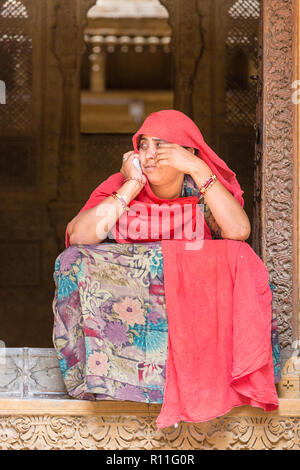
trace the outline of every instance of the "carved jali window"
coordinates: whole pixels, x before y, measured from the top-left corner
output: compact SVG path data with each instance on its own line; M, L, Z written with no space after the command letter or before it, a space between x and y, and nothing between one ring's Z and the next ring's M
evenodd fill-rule
M31 1L6 0L0 3L0 79L5 85L5 104L1 104L0 123L0 152L1 156L0 171L0 182L2 186L22 185L30 185L32 181L32 174L30 160L34 154L33 143L33 115L32 108L33 104L32 89L33 70L32 57L32 37L30 31L30 25L29 14L27 6Z
M257 73L258 66L257 59L258 37L258 28L260 13L260 0L238 0L228 8L227 17L228 28L226 38L226 123L235 126L252 126L255 121L256 111L256 91L257 83L253 78Z

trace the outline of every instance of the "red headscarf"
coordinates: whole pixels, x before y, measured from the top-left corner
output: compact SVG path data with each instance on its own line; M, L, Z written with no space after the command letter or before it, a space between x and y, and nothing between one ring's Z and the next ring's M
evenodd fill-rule
M200 131L194 122L182 112L174 110L165 110L151 113L145 120L142 126L133 136L133 148L138 154L138 145L139 137L143 134L159 138L169 142L178 144L184 147L191 147L199 150L198 156L206 163L216 175L218 179L244 208L243 191L238 182L235 174L219 156L206 144ZM196 216L196 207L199 202L199 198L195 196L183 197L168 199L158 198L153 192L148 181L135 200L128 204L134 209L134 213L123 213L111 231L118 243L125 243L155 241L165 239L160 227L159 236L154 240L150 235L151 206L155 204L167 206L176 204L183 208L186 204L192 207L191 219L193 232L195 230ZM119 172L111 176L97 187L79 213L96 206L113 192L118 190L124 183L124 176ZM210 231L204 219L204 239L211 239ZM177 228L171 215L171 225L170 238L174 238L174 232ZM127 230L129 226L136 227L134 238ZM69 247L69 238L66 230L66 247ZM183 234L182 239L190 239ZM136 237L139 232L140 238Z

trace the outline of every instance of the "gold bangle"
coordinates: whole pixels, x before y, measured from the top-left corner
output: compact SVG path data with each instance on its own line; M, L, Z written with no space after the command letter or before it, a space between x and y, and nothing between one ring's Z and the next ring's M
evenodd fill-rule
M122 205L124 209L126 209L127 212L129 209L128 205L127 207L127 202L125 200L120 194L115 191L113 191L112 194L111 194L114 199L119 201Z
M138 184L144 185L144 183L142 179L140 179L133 177L129 177L127 178L126 178L124 182L131 180L135 180L136 181L140 183Z

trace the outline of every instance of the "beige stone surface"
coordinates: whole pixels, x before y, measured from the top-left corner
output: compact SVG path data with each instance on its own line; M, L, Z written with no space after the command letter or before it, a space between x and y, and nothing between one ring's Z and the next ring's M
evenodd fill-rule
M136 404L132 402L96 403L73 400L64 401L58 400L29 400L1 399L0 404L0 449L31 449L35 450L60 449L136 450L191 450L199 449L234 450L272 450L287 449L300 450L299 440L300 418L300 400L280 399L280 408L274 412L266 413L256 408L244 407L236 408L224 416L202 423L180 423L176 429L172 426L158 431L155 422L161 405Z

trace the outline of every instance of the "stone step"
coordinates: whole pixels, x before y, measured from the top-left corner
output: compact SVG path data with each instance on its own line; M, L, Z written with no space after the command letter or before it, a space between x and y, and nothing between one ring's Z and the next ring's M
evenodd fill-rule
M57 449L71 449L128 450L133 449L162 450L213 449L217 450L232 449L274 450L289 449L299 450L300 399L279 399L279 409L265 414L261 408L246 406L233 408L229 413L208 422L196 423L180 422L177 428L173 426L160 430L156 430L156 420L161 408L161 404L151 404L123 401L91 401L74 399L66 393L55 349L37 348L0 348L0 412L1 424L0 449L30 449L34 450Z

